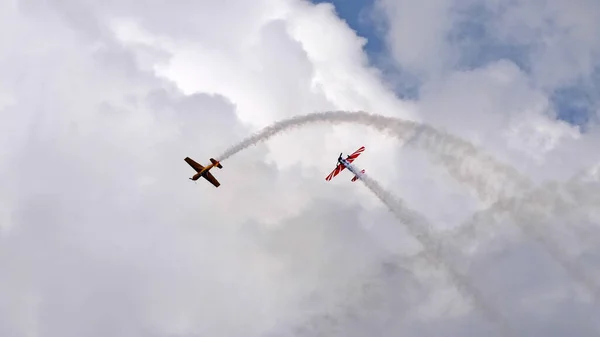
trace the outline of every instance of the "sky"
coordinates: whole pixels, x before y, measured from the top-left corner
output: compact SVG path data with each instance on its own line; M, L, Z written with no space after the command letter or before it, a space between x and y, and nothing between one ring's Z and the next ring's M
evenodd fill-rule
M0 333L1 337L135 336L147 337L236 336L597 336L600 331L600 275L598 271L600 232L600 142L600 57L600 3L592 0L525 0L505 1L443 0L307 1L303 0L143 1L5 0L0 3ZM302 114L329 111L365 111L388 118L385 124L323 122L287 130L234 154L212 171L222 186L187 180L195 172L182 160L188 156L204 165L254 133L275 122ZM364 144L366 150L355 162L379 187L350 182L353 175L345 170L330 182L325 181L340 152L348 155Z

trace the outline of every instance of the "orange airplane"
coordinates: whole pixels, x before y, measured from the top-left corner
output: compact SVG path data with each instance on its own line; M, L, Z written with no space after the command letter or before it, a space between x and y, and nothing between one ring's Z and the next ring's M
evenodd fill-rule
M184 160L197 172L194 176L188 179L195 181L201 177L201 176L211 183L216 187L220 187L220 184L216 178L208 171L215 166L222 170L222 166L219 162L212 158L210 158L211 164L205 167L204 167L187 156Z

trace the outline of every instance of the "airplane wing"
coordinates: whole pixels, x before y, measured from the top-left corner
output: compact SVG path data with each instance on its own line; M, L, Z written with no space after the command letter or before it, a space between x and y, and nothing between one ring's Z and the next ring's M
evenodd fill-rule
M200 172L204 167L190 158L188 157L187 156L184 160L194 169L197 171L195 172Z
M336 166L336 168L326 177L326 181L330 181L331 179L337 175L343 170L345 169L345 166L340 164L341 165Z
M207 170L204 174L204 178L214 185L215 187L219 187L220 185L219 181L208 171Z
M346 160L350 163L352 163L363 151L364 153L365 147L363 146L356 150L355 152L348 156Z

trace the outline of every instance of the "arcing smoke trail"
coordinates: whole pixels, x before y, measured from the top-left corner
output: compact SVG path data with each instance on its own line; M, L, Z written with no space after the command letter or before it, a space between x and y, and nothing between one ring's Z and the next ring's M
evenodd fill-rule
M437 130L424 124L418 126L408 142L412 145L425 150L433 157L434 161L440 162L445 165L450 175L465 185L475 190L481 200L492 202L519 194L529 190L532 184L528 179L513 168L507 165L500 164L491 157L483 154L470 143L460 139L455 136Z
M448 272L452 281L463 295L470 297L474 300L473 304L485 314L487 318L501 327L505 335L510 335L505 319L492 307L486 304L479 292L463 277L457 272L442 258L440 249L431 238L429 227L423 218L408 210L395 198L375 181L367 176L362 175L365 185L402 221L407 224L410 231L422 244L430 260L438 266L443 266ZM388 132L401 139L412 136L418 126L415 122L404 121L399 119L359 112L331 111L299 116L278 122L264 129L225 151L217 160L222 161L244 149L263 141L285 130L300 127L307 124L320 122L339 123L356 123L374 127L379 130ZM444 135L431 128L427 127L426 132L420 131L421 135L427 136L423 146L431 152L442 154L446 151L454 151L456 156L478 156L477 150L467 143ZM470 179L473 175L462 171L460 161L445 161L454 168L454 172L465 179ZM489 160L492 165L490 170L500 175L506 175L506 181L513 174L506 168ZM452 143L453 147L449 148L443 144L445 140ZM477 177L474 185L481 185ZM423 227L428 227L424 231Z
M387 133L403 141L411 139L415 145L422 148L442 161L447 167L450 173L458 180L475 189L480 198L494 201L504 197L508 197L507 193L513 194L509 191L520 191L529 186L530 182L512 168L494 161L491 157L484 155L471 144L453 136L436 130L429 126L397 118L371 114L361 111L356 112L338 111L327 111L298 116L277 122L265 128L236 145L228 149L217 159L225 160L236 153L263 140L273 136L285 130L301 127L307 124L320 123L329 123L334 124L349 123L366 125ZM494 188L490 182L494 182L502 188Z
M334 124L349 123L365 125L394 136L402 141L411 140L412 143L428 152L445 164L451 175L460 182L475 189L480 198L495 202L500 205L518 195L522 195L531 190L531 182L511 167L501 164L477 150L473 145L454 136L436 130L429 126L397 118L371 114L361 111L356 112L338 111L327 111L298 116L277 122L267 127L225 151L218 159L223 160L246 148L286 130L299 127L313 123L329 123ZM564 268L573 278L586 285L587 289L594 293L596 291L590 288L590 283L582 281L581 273L575 273L576 268L564 256L556 245L542 233L535 234L521 222L516 221L517 225L522 228L524 233L541 244ZM528 207L526 202L517 206L523 209Z

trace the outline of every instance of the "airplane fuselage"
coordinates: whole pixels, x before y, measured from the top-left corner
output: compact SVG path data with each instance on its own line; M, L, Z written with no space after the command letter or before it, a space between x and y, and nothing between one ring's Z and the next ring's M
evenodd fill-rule
M339 164L344 166L345 167L350 171L356 175L358 175L354 170L352 165L345 159L340 156L338 159Z
M212 168L216 165L215 164L211 164L205 167L199 172L195 174L192 178L193 180L197 180L198 179L202 176L204 176L206 172L207 172Z
M215 164L211 164L205 167L204 168L204 169L199 172L199 173L203 174L211 169L215 166Z

